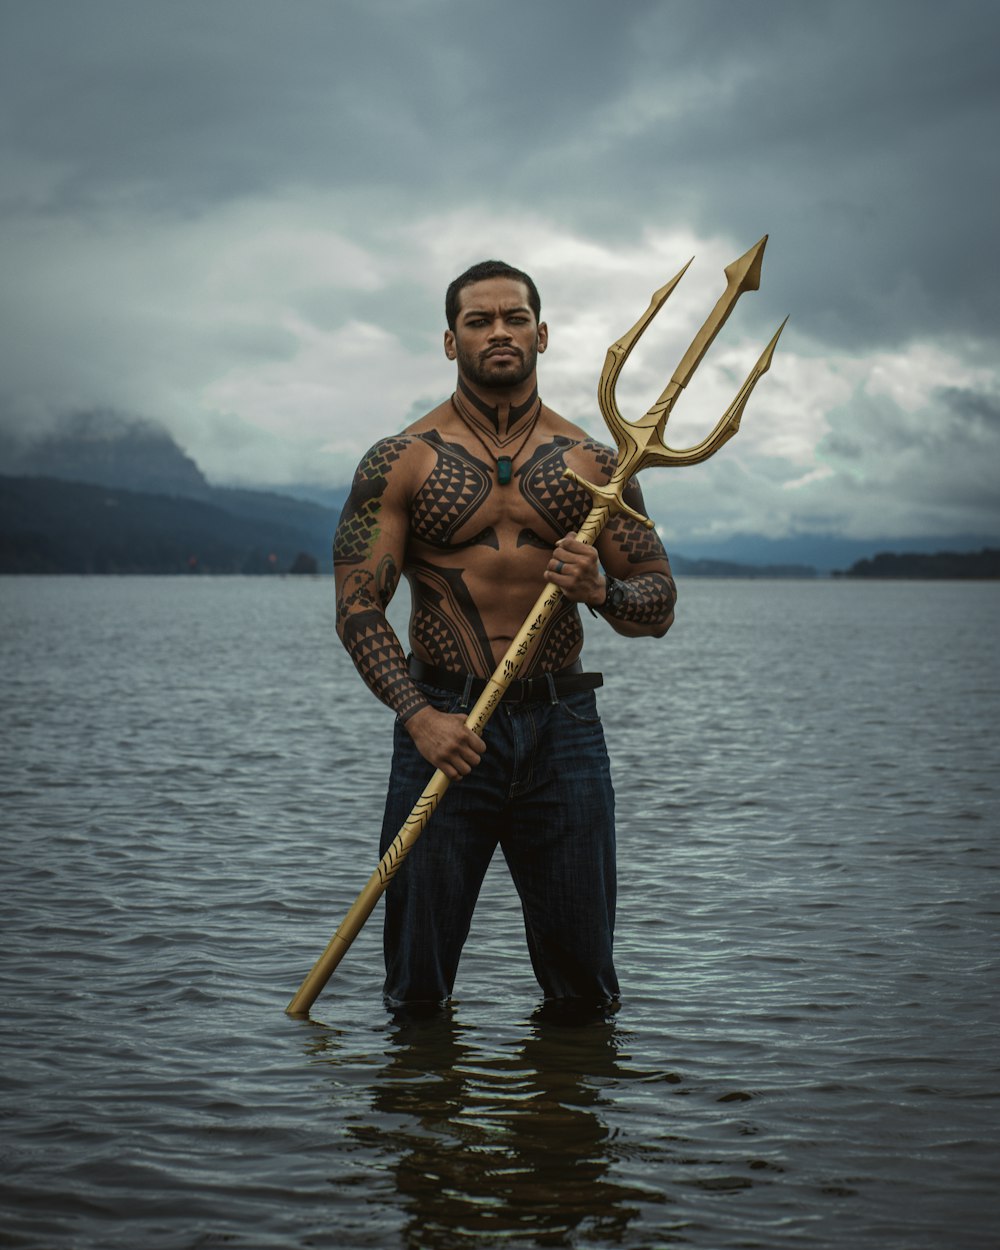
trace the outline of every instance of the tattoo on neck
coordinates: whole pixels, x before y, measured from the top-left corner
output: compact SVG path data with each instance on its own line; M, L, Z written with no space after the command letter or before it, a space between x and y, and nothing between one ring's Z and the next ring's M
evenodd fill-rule
M452 401L460 417L473 428L477 428L500 448L520 436L527 427L536 421L542 407L536 387L522 405L502 405L490 406L472 391L460 377ZM506 409L506 429L501 433L501 409Z

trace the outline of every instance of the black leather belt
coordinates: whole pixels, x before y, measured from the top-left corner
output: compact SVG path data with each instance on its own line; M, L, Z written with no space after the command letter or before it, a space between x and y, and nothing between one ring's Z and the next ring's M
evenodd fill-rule
M554 672L539 674L526 679L516 679L510 683L503 697L505 702L523 702L535 700L550 700L561 695L594 689L603 685L603 675L598 672L583 672L580 660L570 666ZM409 674L414 680L440 688L467 694L467 697L478 698L487 685L487 679L430 665L411 655L408 659Z

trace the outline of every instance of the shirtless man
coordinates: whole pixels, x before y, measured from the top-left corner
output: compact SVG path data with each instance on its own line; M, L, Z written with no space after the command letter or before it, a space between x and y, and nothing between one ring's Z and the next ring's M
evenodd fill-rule
M384 854L436 768L455 781L386 892L384 995L390 1008L442 1003L450 996L480 887L495 847L500 844L520 896L531 963L546 998L604 1007L616 1003L619 989L612 958L615 899L614 796L594 691L603 678L581 670L583 633L578 604L586 605L622 634L662 636L672 623L675 590L666 553L654 532L621 514L607 525L594 549L574 537L592 505L589 493L563 476L567 467L596 484L608 481L615 455L540 402L535 365L549 338L533 280L502 262L486 260L454 280L446 296L445 355L458 364L455 395L398 435L381 439L364 455L334 539L338 633L370 690L397 713L392 770L380 848ZM547 582L563 587L564 595L530 661L484 730L482 738L464 725L469 710ZM401 575L408 579L412 600L408 659L385 614ZM633 480L625 498L641 510L641 491Z

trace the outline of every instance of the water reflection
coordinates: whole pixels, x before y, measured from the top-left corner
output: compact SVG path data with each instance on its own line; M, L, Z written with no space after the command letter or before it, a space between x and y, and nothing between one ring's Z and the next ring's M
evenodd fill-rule
M612 1176L616 1134L605 1119L604 1089L639 1074L621 1067L617 1027L610 1020L569 1028L537 1014L509 1046L485 1047L474 1031L461 1026L453 1011L426 1018L396 1019L388 1028L385 1063L371 1084L372 1122L347 1127L351 1137L390 1166L404 1220L402 1244L422 1250L477 1245L500 1235L507 1241L561 1246L571 1233L600 1245L620 1242L641 1201L650 1202L650 1192L623 1184Z

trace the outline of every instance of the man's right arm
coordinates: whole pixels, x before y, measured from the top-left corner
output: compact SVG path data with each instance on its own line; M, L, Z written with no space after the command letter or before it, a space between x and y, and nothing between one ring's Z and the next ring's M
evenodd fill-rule
M337 589L337 631L361 676L373 693L399 716L423 756L453 780L468 773L484 749L483 741L464 726L464 717L443 714L433 708L409 676L404 651L385 614L399 581L404 561L409 520L406 487L408 453L413 455L413 439L398 435L377 442L360 462L334 539L334 565Z
M406 540L406 519L398 504L402 474L399 461L410 439L389 437L372 446L356 470L350 494L343 509L334 540L334 567L337 591L337 632L366 684L379 699L397 713L403 723L428 703L407 673L404 651L385 614L398 584Z

